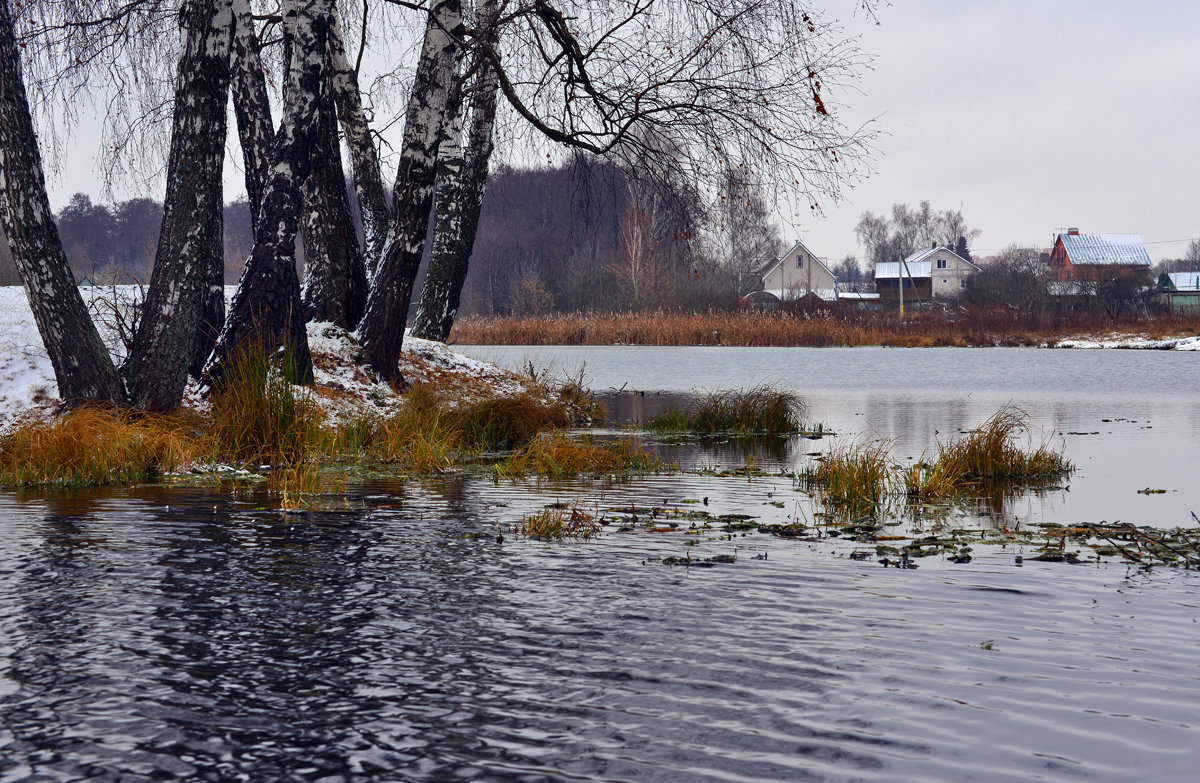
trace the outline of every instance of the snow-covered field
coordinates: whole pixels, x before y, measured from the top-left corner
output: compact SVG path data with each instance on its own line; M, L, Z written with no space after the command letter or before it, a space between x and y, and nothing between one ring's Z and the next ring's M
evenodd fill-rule
M22 286L0 286L0 427L12 421L13 417L32 411L50 411L56 406L58 391L51 364L39 333ZM359 349L351 336L329 322L308 324L308 334L315 367L317 400L333 415L367 405L383 411L398 404L401 398L389 387L370 378L354 361ZM442 344L406 337L400 366L405 378L411 382L436 382L467 398L494 393L516 393L525 387L519 378L494 366L454 353ZM112 323L110 302L135 295L134 286L82 288L81 292L97 320L99 331L117 361L124 358L124 348ZM188 404L203 405L194 382L188 391ZM226 287L227 303L234 287Z

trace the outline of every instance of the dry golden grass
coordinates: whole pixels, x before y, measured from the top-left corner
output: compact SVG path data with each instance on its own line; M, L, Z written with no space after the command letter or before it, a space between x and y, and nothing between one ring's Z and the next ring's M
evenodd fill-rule
M8 486L52 485L65 486L90 486L125 483L153 478L187 464L200 455L202 448L196 436L196 423L185 415L162 416L136 415L107 408L82 407L48 421L28 419L0 439L0 484Z
M629 439L599 442L589 437L574 439L560 432L554 432L541 435L493 467L496 477L516 477L531 473L557 478L586 474L646 473L662 469L661 461L649 454L639 442Z
M909 347L1029 346L1046 344L1082 334L1107 334L1119 329L1154 338L1200 334L1200 316L1160 317L1115 325L1104 313L1057 313L1033 320L1027 314L1005 310L972 311L949 318L941 313L919 312L907 315L903 322L891 311L823 310L796 312L741 309L704 312L666 312L563 314L532 318L462 318L453 326L452 341L464 344L517 345L654 345L803 346L816 347L878 345Z

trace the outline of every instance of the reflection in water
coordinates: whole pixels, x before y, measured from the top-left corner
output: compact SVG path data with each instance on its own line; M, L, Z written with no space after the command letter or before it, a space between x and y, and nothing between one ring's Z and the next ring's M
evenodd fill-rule
M684 548L684 534L607 534L596 543L547 546L511 537L503 544L467 536L573 491L615 506L678 493L712 492L709 509L750 508L771 484L733 478L719 497L716 478L659 476L621 484L500 483L460 476L404 488L404 509L396 509L383 483L362 490L356 511L284 516L227 496L142 490L60 504L0 497L0 779L205 780L868 780L998 778L1168 779L1185 772L1195 726L1191 705L1200 692L1189 662L1198 635L1191 617L1200 587L1191 573L1126 576L1123 568L1013 567L1010 552L962 568L926 560L919 572L902 572L845 559L845 547L768 538L710 536ZM697 558L733 552L737 562L708 570L662 566L656 560L688 551Z

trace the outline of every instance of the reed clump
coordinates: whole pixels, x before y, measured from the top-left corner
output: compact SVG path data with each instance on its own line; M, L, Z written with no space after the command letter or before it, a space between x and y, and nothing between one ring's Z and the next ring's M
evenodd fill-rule
M734 390L709 393L697 401L688 409L669 408L647 422L647 427L658 432L679 432L690 431L705 434L719 432L734 432L768 434L791 434L801 430L806 409L803 400L793 393L766 386L760 386L747 390Z
M895 484L896 469L892 456L892 444L886 441L841 444L835 447L797 474L796 478L799 488L816 492L820 499L838 513L853 518L875 516Z
M593 516L573 506L567 507L555 505L532 514L523 515L515 531L526 537L548 540L582 539L586 540L599 535L602 530L602 523Z
M162 416L139 415L110 408L85 406L50 420L29 419L0 438L0 484L7 486L53 485L58 486L98 486L152 479L187 464L198 456L195 423L184 415Z
M1023 410L1007 404L976 429L964 437L940 446L932 463L923 463L913 467L906 477L906 490L911 497L946 497L985 485L1024 484L1052 481L1072 471L1075 466L1058 450L1054 450L1044 443L1035 448L1023 448L1020 441L1028 431L1028 416Z
M211 417L205 432L213 457L224 460L233 460L244 464L261 463L296 465L311 458L317 450L323 435L324 414L310 392L293 384L295 365L289 354L277 358L258 343L239 350L231 359L227 372L211 396Z
M649 454L639 442L629 439L599 442L589 436L579 439L572 438L560 432L552 432L541 435L492 467L496 478L522 476L530 473L556 478L568 477L583 474L648 473L662 469L661 460Z

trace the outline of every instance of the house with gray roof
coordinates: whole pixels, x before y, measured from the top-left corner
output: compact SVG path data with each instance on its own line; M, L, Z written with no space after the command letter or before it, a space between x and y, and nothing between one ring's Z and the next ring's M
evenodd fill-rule
M1128 274L1148 281L1151 261L1140 235L1136 233L1082 233L1076 228L1069 228L1067 232L1057 236L1049 260L1050 266L1058 280L1089 281L1111 280Z
M981 269L972 262L963 258L947 247L935 245L910 255L901 262L880 262L875 264L875 282L881 301L894 302L899 300L901 283L903 283L904 298L907 303L932 300L946 301L956 299L964 292L966 279Z

